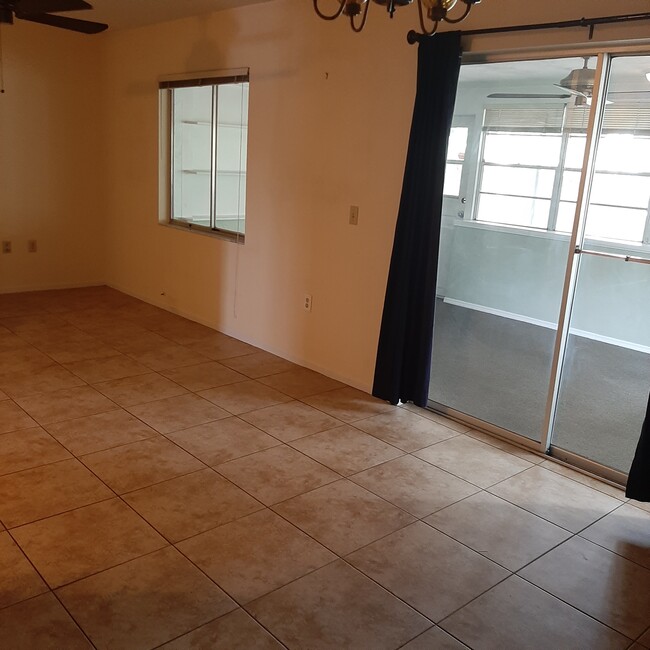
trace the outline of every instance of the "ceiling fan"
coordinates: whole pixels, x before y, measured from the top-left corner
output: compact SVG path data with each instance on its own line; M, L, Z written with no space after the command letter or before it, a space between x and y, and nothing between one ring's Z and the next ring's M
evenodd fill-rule
M83 0L0 0L0 23L13 24L14 18L88 34L100 33L109 27L105 24L56 15L63 12L93 9L91 5Z
M487 96L493 99L569 99L574 96L574 106L586 106L590 105L595 83L596 69L588 66L591 57L584 57L584 67L574 69L565 77L553 85L562 90L563 94L525 93L493 93ZM607 104L617 100L650 100L650 90L643 90L639 91L610 91L607 95Z

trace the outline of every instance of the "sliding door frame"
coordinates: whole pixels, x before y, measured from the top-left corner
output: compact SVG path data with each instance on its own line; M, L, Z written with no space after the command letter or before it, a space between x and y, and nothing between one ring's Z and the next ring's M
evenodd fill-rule
M627 478L626 474L552 444L553 424L557 408L564 357L569 335L570 322L584 242L586 220L598 146L602 129L612 58L616 56L641 56L650 54L650 39L631 43L617 42L587 43L569 47L565 46L489 52L468 52L463 55L463 65L539 60L580 56L597 56L597 66L592 105L589 115L586 143L573 228L571 233L551 368L544 423L540 442L429 400L429 408L457 421L528 449L550 457L619 485L625 485Z

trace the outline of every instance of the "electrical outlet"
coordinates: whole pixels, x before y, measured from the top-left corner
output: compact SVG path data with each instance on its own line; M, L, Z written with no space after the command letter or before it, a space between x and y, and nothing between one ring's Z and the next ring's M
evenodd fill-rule
M349 217L349 224L352 225L358 225L359 215L359 207L357 206L350 206Z
M33 253L37 252L37 241L35 240L28 240L28 252Z
M2 241L2 253L4 254L11 253L12 251L12 245L11 241Z
M312 312L312 295L310 294L305 294L303 304L303 309L308 312Z

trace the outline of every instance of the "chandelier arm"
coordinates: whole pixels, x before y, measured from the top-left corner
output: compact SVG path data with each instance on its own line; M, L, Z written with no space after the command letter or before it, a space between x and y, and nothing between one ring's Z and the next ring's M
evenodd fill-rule
M318 5L318 0L313 0L313 4L315 11L320 18L326 20L334 20L338 18L342 14L344 9L346 5L346 0L339 0L340 6L336 13L332 15L328 15L324 14L319 10Z
M453 24L461 22L468 16L471 10L473 4L467 3L466 6L464 13L459 18L453 19L447 18L445 15L444 20L447 22Z
M350 15L350 25L354 32L358 33L362 31L366 23L370 3L368 0L365 4L364 11L361 23L358 27L355 25L354 16Z
M425 23L422 5L422 0L417 0L419 15L420 24L423 35L428 36L432 36L437 30L440 21L434 21L433 27L431 31L427 30Z

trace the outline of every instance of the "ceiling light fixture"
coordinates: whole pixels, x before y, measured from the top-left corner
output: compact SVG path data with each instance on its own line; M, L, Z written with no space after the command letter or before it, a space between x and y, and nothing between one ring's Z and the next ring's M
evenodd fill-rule
M436 32L441 22L458 23L467 18L474 4L479 4L481 0L415 0L417 2L422 36L431 36ZM332 14L324 14L319 7L319 0L313 0L314 8L318 16L325 20L334 20L343 15L349 17L351 28L356 32L361 32L365 25L367 18L370 0L336 0L339 4L338 9ZM397 7L410 5L414 0L374 0L375 3L385 6L391 18L392 18ZM465 4L465 9L455 17L448 16L454 7ZM425 14L432 24L428 29L425 18Z

